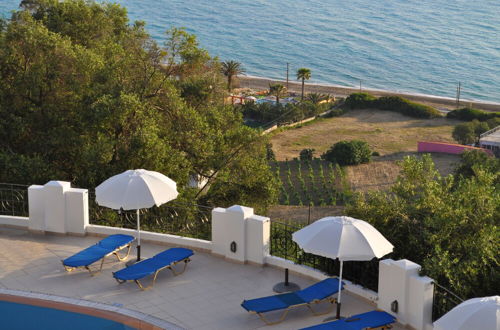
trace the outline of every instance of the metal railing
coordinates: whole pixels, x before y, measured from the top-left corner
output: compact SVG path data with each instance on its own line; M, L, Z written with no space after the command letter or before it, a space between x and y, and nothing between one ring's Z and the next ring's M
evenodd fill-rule
M274 221L271 221L271 238L270 251L271 255L279 257L320 270L331 276L339 274L340 261L306 253L292 240L292 234L304 226ZM371 261L344 261L343 266L343 278L357 284L377 292L378 288L379 260L375 259Z
M15 184L7 183L0 183L0 215L5 215L27 217L29 216L28 199L28 185Z
M194 204L173 201L159 206L140 210L141 230L178 235L200 239L211 240L211 215L212 207ZM136 211L119 211L100 206L95 201L95 191L89 191L89 220L90 224L136 229Z
M446 288L442 286L435 282L434 283L433 308L432 311L432 321L434 322L453 308L459 304L464 301L464 300L457 295Z

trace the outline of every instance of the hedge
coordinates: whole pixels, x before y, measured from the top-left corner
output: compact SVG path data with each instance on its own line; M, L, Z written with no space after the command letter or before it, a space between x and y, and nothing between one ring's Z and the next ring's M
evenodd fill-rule
M412 102L404 98L397 96L386 96L378 98L368 93L352 93L346 100L345 105L352 109L373 108L383 110L398 112L405 115L418 118L434 118L443 116L438 110L430 106Z
M486 121L490 119L496 118L500 118L500 112L491 112L483 111L478 109L470 108L466 107L466 108L459 109L448 112L447 118L457 119L467 121L471 121L475 119L482 121Z

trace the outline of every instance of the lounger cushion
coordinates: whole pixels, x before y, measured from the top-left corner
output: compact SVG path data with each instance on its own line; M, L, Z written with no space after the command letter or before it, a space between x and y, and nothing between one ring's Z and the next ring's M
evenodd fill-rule
M304 330L325 330L329 329L334 330L362 330L368 328L375 328L384 326L395 322L395 317L388 313L383 311L371 311L366 313L358 314L348 318L320 324L310 327L301 329Z
M158 254L151 258L143 260L128 267L113 273L114 277L120 280L137 280L149 275L154 274L157 270L188 258L194 254L192 250L183 248L172 248Z
M126 235L119 234L117 235L112 235L105 238L94 245L87 248L62 261L64 265L70 267L76 267L87 266L101 259L108 254L119 248L128 244L134 240L134 236Z
M251 311L258 313L263 313L276 310L284 309L292 306L311 302L315 300L320 300L328 297L338 292L338 287L339 283L337 278L329 278L308 287L299 291L260 298L250 300L246 300L241 304L243 308L250 312Z

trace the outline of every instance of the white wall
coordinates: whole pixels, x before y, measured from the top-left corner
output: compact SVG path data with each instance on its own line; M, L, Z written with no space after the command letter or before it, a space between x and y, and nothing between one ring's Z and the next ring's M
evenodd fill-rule
M29 218L27 217L10 216L4 215L0 215L0 225L23 228L27 228L29 224Z
M395 261L391 259L380 260L379 275L379 290L378 294L379 298L377 304L378 308L386 311L394 315L401 324L410 326L415 329L432 329L432 310L433 290L432 279L425 277L421 277L419 273L421 266L406 259ZM397 312L391 311L391 304L397 300L398 308Z

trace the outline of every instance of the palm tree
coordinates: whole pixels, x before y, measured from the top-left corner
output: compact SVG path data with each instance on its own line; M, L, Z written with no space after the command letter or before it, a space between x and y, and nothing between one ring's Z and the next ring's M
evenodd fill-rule
M276 102L278 106L279 104L280 97L284 96L284 95L286 92L286 88L284 85L280 84L276 83L278 84L270 84L269 87L269 94L270 94L276 97Z
M306 95L306 100L316 105L320 103L322 101L327 99L329 97L325 94L317 93L310 93Z
M311 77L311 70L306 68L301 68L297 70L297 80L302 80L302 91L301 100L305 99L304 98L304 88L305 80L309 80Z
M233 76L236 76L245 72L244 68L242 67L241 63L235 61L229 60L231 61L226 61L222 62L222 66L221 70L223 74L227 77L228 81L228 91L231 91L232 84L232 80Z

